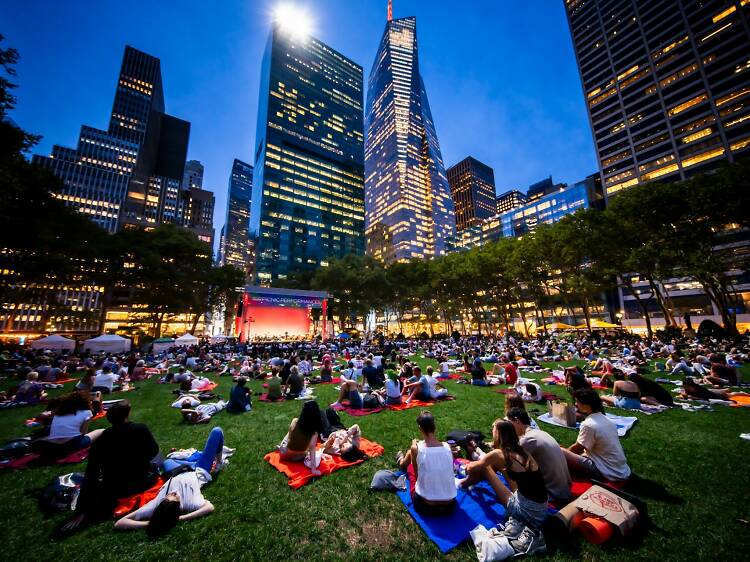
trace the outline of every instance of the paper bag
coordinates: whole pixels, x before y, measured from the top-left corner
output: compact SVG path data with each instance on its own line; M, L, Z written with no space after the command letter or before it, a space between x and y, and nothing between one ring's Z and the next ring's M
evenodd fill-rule
M548 403L550 415L554 418L560 421L569 427L575 427L576 423L576 412L575 407L567 405L567 402L561 401L551 401Z

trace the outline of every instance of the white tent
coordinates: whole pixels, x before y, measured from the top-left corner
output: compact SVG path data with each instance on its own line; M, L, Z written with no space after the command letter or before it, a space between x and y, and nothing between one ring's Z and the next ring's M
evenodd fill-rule
M33 341L30 344L32 349L39 349L55 351L71 351L75 349L76 342L72 340L59 335L52 335L40 338Z
M186 346L197 345L199 342L198 338L188 333L187 333L182 336L176 339L174 345L179 346Z
M131 340L117 335L103 334L104 335L89 339L84 342L84 350L92 352L101 352L122 353L131 349Z

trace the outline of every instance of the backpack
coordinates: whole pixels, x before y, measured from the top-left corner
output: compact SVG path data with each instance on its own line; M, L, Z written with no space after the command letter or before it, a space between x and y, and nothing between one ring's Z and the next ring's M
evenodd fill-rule
M76 472L53 478L51 482L40 492L38 499L39 507L43 514L47 517L59 512L75 510L77 500L80 490L80 486L84 477L84 473Z
M363 397L363 409L376 409L381 407L381 403L377 395L372 394L368 394Z
M0 460L7 460L19 458L31 452L31 438L19 438L7 442L0 450Z
M484 435L480 431L472 430L453 430L446 436L446 441L455 441L459 446L465 447L468 440L473 440L478 446L484 439Z

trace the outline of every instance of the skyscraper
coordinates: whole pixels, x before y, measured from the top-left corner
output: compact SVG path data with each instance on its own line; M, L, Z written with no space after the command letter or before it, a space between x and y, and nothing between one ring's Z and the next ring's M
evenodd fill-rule
M248 274L251 261L249 227L253 174L253 167L235 158L229 180L226 215L221 252L222 256L221 263L234 266Z
M525 204L528 200L525 194L517 190L510 190L498 196L496 202L496 212L499 214L515 209Z
M271 284L297 270L312 270L326 265L329 258L364 252L363 89L362 68L327 45L310 36L302 37L274 21L268 40L262 66L250 224L250 236L257 240L255 278L261 284Z
M188 160L185 164L183 179L182 185L184 189L188 190L194 187L202 189L203 185L204 167L200 161L196 160Z
M159 59L127 46L124 53L107 132L86 125L82 126L77 148L72 149L55 145L49 157L36 155L32 158L35 162L50 169L65 182L63 189L53 194L111 233L117 231L121 208L126 196L129 181L147 134L149 122L153 113L163 114L164 102Z
M367 251L372 256L387 263L440 255L445 252L445 241L455 233L454 208L423 80L419 70L416 22L414 17L393 20L389 2L388 20L375 59L369 80L366 112L365 195Z
M565 0L568 19L582 82L604 187L608 196L633 185L657 179L664 181L679 180L750 153L750 1L662 0Z
M467 157L447 170L447 176L450 187L451 196L455 210L456 230L460 231L496 214L497 209L494 176L494 172L492 168L471 157Z

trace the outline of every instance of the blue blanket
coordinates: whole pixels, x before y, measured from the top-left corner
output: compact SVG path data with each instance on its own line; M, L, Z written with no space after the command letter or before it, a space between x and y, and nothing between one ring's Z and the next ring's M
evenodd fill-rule
M483 481L473 486L471 490L458 489L457 498L457 505L455 510L450 516L424 516L417 513L414 509L408 486L405 490L396 493L406 507L409 513L430 539L436 544L443 554L448 552L470 538L470 533L477 525L481 524L488 528L494 527L506 519L504 506L498 501L494 492L487 482Z

